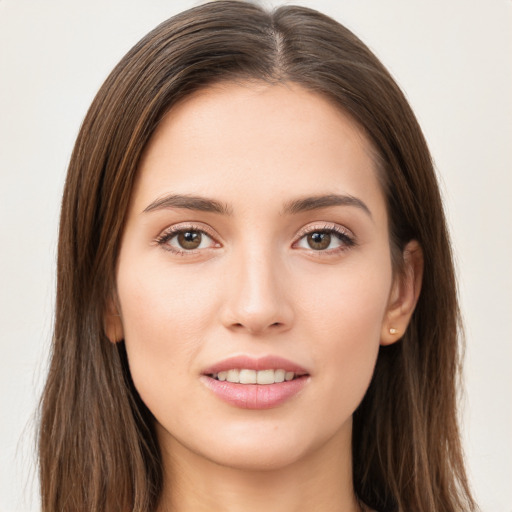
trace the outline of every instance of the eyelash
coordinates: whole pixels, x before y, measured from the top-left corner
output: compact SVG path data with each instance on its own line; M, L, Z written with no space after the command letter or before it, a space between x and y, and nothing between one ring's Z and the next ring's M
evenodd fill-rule
M326 224L321 227L317 226L308 226L300 230L296 236L296 240L293 242L292 247L296 247L299 242L309 235L316 233L328 234L333 235L339 240L342 245L333 249L317 250L311 248L306 250L312 251L315 255L328 256L336 254L347 250L356 245L355 237L345 228L331 224ZM206 249L178 249L169 245L169 241L181 233L193 232L208 236L217 246L221 245L215 240L214 236L203 227L192 225L181 225L171 226L163 232L155 239L155 243L160 246L165 250L183 256L196 254L200 251Z
M315 233L319 233L333 235L340 241L341 245L333 249L317 250L310 248L305 250L312 251L315 255L327 257L333 255L343 252L357 245L355 237L349 230L340 226L333 224L325 224L322 226L307 226L297 233L296 242L292 243L294 247L307 236Z
M196 225L180 225L172 226L168 228L155 239L155 242L165 250L178 255L190 255L195 254L204 249L193 249L189 250L183 249L178 249L169 245L169 241L181 233L192 232L199 233L208 237L218 246L221 246L215 239L213 235L204 228Z

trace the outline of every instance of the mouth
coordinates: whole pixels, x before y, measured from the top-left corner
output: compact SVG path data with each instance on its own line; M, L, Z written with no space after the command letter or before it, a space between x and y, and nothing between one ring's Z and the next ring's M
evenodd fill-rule
M243 368L239 369L234 368L222 371L216 373L208 374L209 377L218 381L224 381L232 383L268 385L291 381L306 375L305 373L297 373L283 369L265 369L261 370L247 369Z
M279 357L269 356L261 358L255 358L247 356L237 356L225 360L207 369L202 373L201 380L206 387L219 399L235 407L245 409L269 409L277 407L287 402L307 386L310 380L310 374L305 369L290 361Z

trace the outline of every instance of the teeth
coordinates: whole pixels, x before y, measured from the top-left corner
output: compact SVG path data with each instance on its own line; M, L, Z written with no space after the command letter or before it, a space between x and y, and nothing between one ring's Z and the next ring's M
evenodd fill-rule
M279 383L284 381L285 379L285 370L279 369L274 371L274 379L276 383Z
M270 369L255 371L257 370L245 369L231 369L226 371L222 371L217 374L213 374L212 377L220 381L225 381L233 383L250 384L260 384L264 385L284 382L293 380L295 376L295 372L287 372L283 369Z
M245 369L241 369L239 375L239 382L242 384L255 384L257 381L257 373L261 373L254 370Z
M270 369L268 370L257 371L257 383L260 384L273 384L275 381L275 371Z
M229 382L235 383L239 383L240 382L239 377L240 371L237 369L227 370L227 375L226 380Z

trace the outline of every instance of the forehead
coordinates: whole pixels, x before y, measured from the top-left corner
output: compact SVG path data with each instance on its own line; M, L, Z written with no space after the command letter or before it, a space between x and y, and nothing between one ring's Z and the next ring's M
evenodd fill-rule
M261 83L223 83L200 91L184 99L167 113L152 137L143 155L133 198L140 212L144 204L165 193L208 195L230 204L240 199L258 198L263 201L284 200L291 195L302 196L318 193L339 193L365 196L369 199L383 200L378 181L372 146L354 120L323 96L291 83L272 85Z

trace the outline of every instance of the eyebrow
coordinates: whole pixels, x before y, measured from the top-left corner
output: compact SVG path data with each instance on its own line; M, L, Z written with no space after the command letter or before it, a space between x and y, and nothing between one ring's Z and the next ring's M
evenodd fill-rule
M159 198L154 201L146 207L143 211L145 213L157 210L169 208L177 208L201 211L221 214L226 215L232 215L232 210L227 204L211 199L198 196L173 194Z
M334 206L351 206L356 207L362 210L371 218L373 218L371 212L367 205L359 198L349 195L328 194L302 198L288 202L283 209L283 214L296 214L302 212L326 208Z
M186 209L228 215L232 215L232 209L228 204L220 202L216 200L200 196L172 194L157 199L148 205L142 212L145 213L161 209L174 208ZM336 206L351 206L356 207L362 210L372 219L371 212L367 205L359 198L349 195L327 194L296 199L286 203L283 209L283 214L294 214Z

